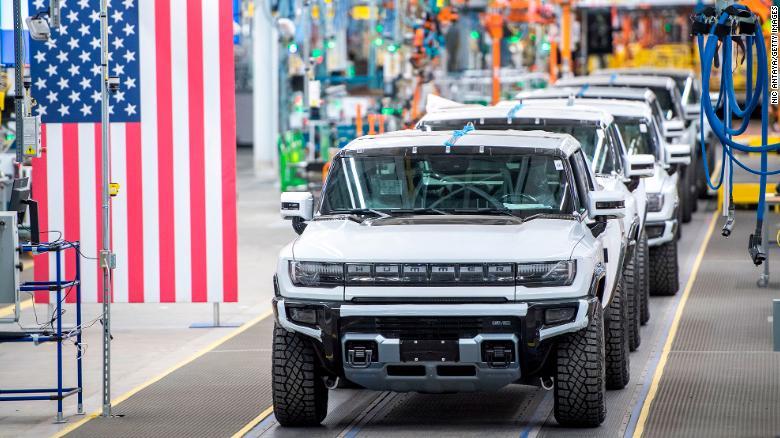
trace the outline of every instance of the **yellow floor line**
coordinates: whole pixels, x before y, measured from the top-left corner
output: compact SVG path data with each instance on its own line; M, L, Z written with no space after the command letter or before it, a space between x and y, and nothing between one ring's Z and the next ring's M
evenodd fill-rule
M241 438L266 418L273 412L273 406L270 406L262 412L249 423L247 424L232 436L232 438Z
M14 314L14 309L15 305L11 305L0 308L0 319ZM26 299L20 303L20 310L24 310L32 305L32 299Z
M164 372L132 389L118 397L112 400L112 406L116 406L145 388L157 382L163 378L200 357L224 343L242 333L266 318L273 314L272 310L268 310L255 318L245 323L240 327L234 331L204 348L188 358L180 362ZM101 415L101 410L97 410L77 422L70 425L56 433L52 438L59 438L71 432L91 420Z
M703 243L696 258L690 275L674 317L669 335L664 345L658 365L656 368L648 394L644 401L633 437L640 438L644 431L645 424L648 418L650 409L658 390L661 378L662 378L671 348L679 327L679 322L696 278L704 255L715 227L717 221L719 210L716 210L713 214Z

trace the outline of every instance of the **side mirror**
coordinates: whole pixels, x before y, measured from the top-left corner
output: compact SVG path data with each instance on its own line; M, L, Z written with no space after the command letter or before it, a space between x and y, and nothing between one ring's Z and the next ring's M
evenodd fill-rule
M291 219L296 233L301 234L304 230L306 226L305 221L313 219L313 206L314 202L313 195L308 192L283 192L281 196L280 214L283 219Z
M642 178L651 177L654 175L655 167L655 156L648 154L637 154L628 156L628 161L629 167L627 176L630 178L637 177Z
M689 165L691 161L691 146L688 144L668 144L665 146L667 157L667 163L672 164Z
M668 138L677 138L682 136L685 132L685 124L682 120L678 120L668 120L663 123L664 136Z
M619 191L603 190L591 191L589 194L589 215L596 219L622 218L625 214L625 197L623 193Z

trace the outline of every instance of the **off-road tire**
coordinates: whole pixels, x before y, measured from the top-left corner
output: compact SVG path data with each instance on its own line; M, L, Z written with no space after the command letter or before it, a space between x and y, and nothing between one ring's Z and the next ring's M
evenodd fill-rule
M604 328L601 305L597 302L593 317L586 328L575 333L565 335L557 347L555 384L554 389L554 416L560 425L575 427L597 427L604 421L606 413L605 392Z
M319 371L315 352L309 341L301 335L288 331L281 327L274 325L272 398L275 417L279 424L286 427L318 426L327 414L328 392L323 379Z
M656 247L650 248L649 254L650 262L650 295L663 296L670 296L674 295L678 292L679 288L678 250L676 241L672 241Z
M640 293L638 294L640 299L640 325L646 325L650 318L649 295L649 277L650 273L649 268L649 250L647 241L647 237L644 231L643 231L639 240L637 248L637 265L639 268L638 282Z
M606 389L623 389L628 383L630 379L629 348L629 332L628 309L629 305L622 282L617 283L610 305L605 309L604 320L605 331Z
M641 344L640 327L640 305L641 307L639 284L642 267L637 263L637 259L639 250L639 242L637 242L632 255L625 265L623 273L623 289L625 297L625 304L627 308L629 349L634 352Z

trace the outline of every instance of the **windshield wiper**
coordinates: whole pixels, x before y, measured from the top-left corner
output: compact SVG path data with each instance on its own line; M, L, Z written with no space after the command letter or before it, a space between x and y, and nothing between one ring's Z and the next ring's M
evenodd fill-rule
M448 215L449 213L436 208L406 208L404 209L394 209L388 210L388 214L392 215L396 213L403 214L429 214L431 213L443 215Z
M382 218L389 217L390 215L386 213L373 209L341 209L339 210L332 210L327 213L329 215L350 214L348 215L362 215L364 216L369 215L373 215Z
M454 214L471 214L494 215L501 215L510 216L514 218L522 220L521 218L513 213L511 209L507 208L502 208L488 207L486 208L475 208L471 209L459 208L450 209L446 210L456 213Z

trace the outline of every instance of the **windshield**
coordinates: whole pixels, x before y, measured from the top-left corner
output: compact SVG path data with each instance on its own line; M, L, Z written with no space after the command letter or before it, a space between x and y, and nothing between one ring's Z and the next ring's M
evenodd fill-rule
M584 153L590 161L593 172L597 174L610 174L616 170L615 165L616 161L613 150L605 141L605 133L595 121L584 125L581 121L563 120L513 118L510 125L506 118L496 119L483 119L468 119L424 121L423 126L429 127L434 131L459 129L469 123L473 123L476 129L485 130L504 130L508 129L529 130L541 130L549 132L572 135L579 142Z
M487 149L483 152L457 151L447 154L439 147L432 153L420 152L420 146L414 154L410 148L388 149L394 153L378 152L345 155L335 159L324 190L320 214L352 213L369 210L389 214L396 212L461 214L477 214L495 212L507 213L523 217L539 213L573 213L573 203L565 163L562 158L549 154L524 153L512 148L500 148L511 152L496 153L495 149Z
M627 150L630 155L641 154L650 154L658 157L658 149L653 127L650 125L650 121L636 118L620 117L616 117L616 123L626 145Z
M677 112L677 108L673 99L671 91L665 88L661 87L652 87L651 89L656 95L657 101L663 111L663 114L666 120L671 120L675 118L679 118L681 116Z

